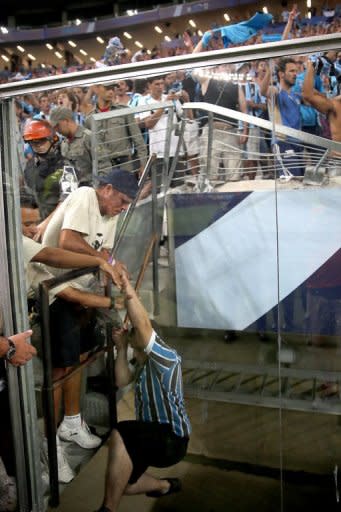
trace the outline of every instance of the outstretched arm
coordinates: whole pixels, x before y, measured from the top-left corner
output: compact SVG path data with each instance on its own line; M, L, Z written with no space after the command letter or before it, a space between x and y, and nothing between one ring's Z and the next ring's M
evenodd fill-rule
M327 114L334 111L334 107L332 101L314 89L314 70L312 61L307 61L307 71L304 80L302 88L302 95L303 99L322 113Z
M121 274L122 284L122 289L125 296L125 300L127 309L127 313L131 322L137 333L134 344L138 348L145 348L150 340L153 329L147 312L125 274Z
M112 279L115 285L119 286L121 285L120 274L127 269L118 262L113 267L103 259L98 254L94 256L86 254L82 254L58 248L50 247L43 247L32 259L31 261L43 263L58 268L66 268L70 269L75 268L98 267L109 275Z
M283 32L282 36L282 40L287 40L291 31L293 23L297 14L297 4L294 4L292 9L290 13L289 14L288 20Z

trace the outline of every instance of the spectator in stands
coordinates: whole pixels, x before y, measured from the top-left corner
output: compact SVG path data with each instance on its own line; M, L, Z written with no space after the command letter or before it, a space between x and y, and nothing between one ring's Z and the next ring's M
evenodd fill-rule
M146 472L148 466L166 467L181 461L186 453L191 428L184 404L182 385L181 360L176 351L168 346L154 331L147 313L126 276L122 276L124 293L128 316L133 328L133 334L128 337L126 329L114 329L113 336L117 351L117 357L115 366L116 382L119 387L124 387L135 380L136 420L119 422L111 435L106 478L104 503L98 512L116 512L123 494L131 495L145 494L149 497L162 497L181 490L181 482L176 478L157 479ZM132 370L127 359L128 341L134 349L136 369ZM152 382L153 392L147 383Z
M93 108L93 106L91 102L91 88L88 89L90 90L86 90L86 88L78 87L74 87L72 90L73 94L78 98L79 106L79 112L83 115L84 119L90 113Z
M115 102L119 105L129 105L132 95L133 87L134 85L132 80L120 80L117 82L116 91L116 95Z
M38 97L40 111L38 115L40 119L42 119L49 120L50 110L50 103L48 95L49 94L43 93Z
M127 113L101 121L97 121L96 126L96 131L98 143L102 151L102 155L99 156L99 170L102 175L110 170L113 165L128 170L132 170L132 166L131 161L134 150L139 161L140 172L142 171L145 165L147 157L147 150L139 127L133 115L127 109ZM96 113L112 111L119 109L129 108L121 105L117 105L113 104L112 90L116 84L115 83L107 85L98 85L93 88L97 96L97 103L88 117L85 122L85 126L91 128L91 115ZM107 163L109 159L109 167Z
M175 128L177 124L178 118L182 113L182 108L179 99L179 95L175 90L170 90L168 94L164 94L164 76L153 76L148 79L149 93L145 98L145 105L151 106L151 110L141 113L139 119L144 122L144 126L148 129L149 139L149 148L150 154L156 154L156 159L153 164L157 178L158 189L161 186L162 176L168 173L171 165L171 160L168 162L165 157L173 158L176 152L178 141L178 137L175 133ZM168 130L169 116L168 111L163 108L153 109L153 104L166 102L167 101L173 101L175 109L173 116L173 125L170 133L170 137L168 141ZM166 145L169 144L169 155L166 154Z
M64 158L68 160L77 171L80 186L88 186L92 184L93 179L92 175L93 165L91 149L91 132L86 128L78 124L74 119L73 112L68 108L62 107L58 107L52 111L50 117L50 122L53 128L59 133L64 136L61 146L61 153Z
M313 63L310 61L307 62L307 72L304 81L302 90L303 98L320 112L327 115L330 127L332 140L339 142L341 142L341 97L329 98L318 92L314 87L314 76L315 76Z
M282 58L278 60L277 71L278 86L270 85L270 68L268 68L260 87L260 93L268 98L270 105L274 98L274 112L272 112L269 105L269 113L274 116L276 122L283 125L300 131L302 126L300 109L301 101L301 96L297 93L293 92L292 89L295 84L297 75L297 68L296 61L292 58ZM280 154L278 157L285 167L295 176L302 176L304 173L304 168L302 162L302 156L303 146L297 140L292 137L287 137L285 140L277 138L276 143Z
M236 121L216 114L215 113L213 122L212 145L212 154L210 163L207 158L208 136L209 127L207 117L202 122L203 128L201 138L200 151L201 169L206 173L210 179L216 179L220 177L220 161L223 164L222 177L225 181L235 181L240 179L240 167L242 155L242 146L247 142L249 126L244 123L240 134ZM237 84L231 81L217 79L209 72L203 73L196 69L191 75L201 84L202 101L234 110L239 110L240 112L247 113L247 107L244 93L241 87Z

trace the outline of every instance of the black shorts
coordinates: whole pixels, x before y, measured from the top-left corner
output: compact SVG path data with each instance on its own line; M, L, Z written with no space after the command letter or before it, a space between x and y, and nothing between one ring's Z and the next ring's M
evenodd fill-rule
M57 298L50 307L50 327L51 349L52 363L54 368L62 368L74 366L80 362L80 355L93 349L96 344L96 338L94 334L95 319L94 318L94 310L90 309L85 309L75 304L62 300L64 299Z
M121 436L133 465L133 470L129 480L129 484L135 483L146 470L150 466L162 468L170 466L177 463L185 457L188 443L188 438L178 437L172 430L170 424L162 424L155 422L145 422L132 420L119 422L116 428Z

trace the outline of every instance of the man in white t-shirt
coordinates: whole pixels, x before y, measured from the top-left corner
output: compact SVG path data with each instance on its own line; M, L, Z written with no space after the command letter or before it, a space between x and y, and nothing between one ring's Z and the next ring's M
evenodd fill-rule
M144 98L144 103L151 106L151 110L139 114L140 123L142 120L146 129L148 129L149 137L149 154L156 154L156 160L153 165L155 166L159 187L161 184L161 178L165 163L165 157L168 156L166 149L169 143L169 153L170 161L167 171L168 173L171 164L171 160L175 155L179 138L175 133L175 129L177 125L178 119L182 114L182 108L179 99L181 92L168 91L168 94L164 94L164 76L154 76L148 78L149 94ZM168 102L173 101L174 107L173 126L169 138L168 133L169 114L166 108L155 108L154 105L160 103Z
M118 215L127 209L137 193L138 189L137 179L131 172L116 168L106 175L99 178L99 183L95 189L88 187L81 187L70 194L54 214L47 228L43 238L43 245L61 248L81 253L100 257L106 260L110 258L110 251L114 242ZM52 273L57 274L53 268ZM118 261L114 268L119 265Z

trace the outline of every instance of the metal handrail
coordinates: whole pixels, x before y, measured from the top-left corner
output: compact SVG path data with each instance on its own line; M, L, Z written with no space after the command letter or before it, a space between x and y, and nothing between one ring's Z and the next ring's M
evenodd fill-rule
M217 66L217 65L262 59L262 60L279 57L332 50L341 46L341 33L324 35L322 39L318 36L253 45L179 56L148 61L140 62L82 71L63 75L29 80L19 82L0 85L0 99L12 98L20 94L37 92L49 89L57 89L61 87L87 86L98 83L104 83L122 79L145 77L183 69L190 70L198 67Z
M274 130L275 135L276 134L287 136L297 139L310 145L316 145L327 149L341 152L341 143L334 141L315 135L306 133L302 131L279 124L274 124L270 121L246 114L241 112L205 102L194 102L192 103L187 103L183 104L183 109L187 110L196 109L204 110L208 112L236 120L252 124L270 131Z

